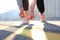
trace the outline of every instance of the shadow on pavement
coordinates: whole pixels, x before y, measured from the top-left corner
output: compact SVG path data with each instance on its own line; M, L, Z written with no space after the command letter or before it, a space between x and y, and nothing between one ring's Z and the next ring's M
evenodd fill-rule
M0 30L0 40L4 40L5 38L11 34L13 33L5 30Z
M32 29L33 24L29 24L25 29L29 30Z
M12 27L20 28L26 25L27 25L25 29L29 29L28 30L32 29L33 24L25 23L26 24L21 24L18 26L14 26Z
M13 40L34 40L32 38L22 35L16 35Z
M44 24L44 31L49 32L60 33L60 26L53 24L49 23L45 21Z
M18 26L14 26L12 27L20 28L26 25L29 25L29 23L23 23L25 24L21 24Z

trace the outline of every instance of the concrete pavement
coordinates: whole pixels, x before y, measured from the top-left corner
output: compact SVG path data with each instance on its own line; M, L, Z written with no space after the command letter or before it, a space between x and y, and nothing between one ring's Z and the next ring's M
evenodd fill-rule
M30 24L27 25L21 25L22 22L21 21L6 21L4 22L2 21L0 22L0 40L16 40L16 39L14 39L14 38L16 35L20 35L21 36L20 34L22 34L23 31L26 27L32 27L32 29L29 30L31 32L31 35L32 35L31 38L28 38L28 40L32 40L33 39L33 40L38 40L39 39L39 40L47 40L46 36L45 35L44 31L47 31L48 30L49 32L59 32L60 33L60 21L48 21L43 23L39 21L30 21ZM25 36L23 40L25 40L26 37ZM18 40L22 40L21 38L20 39L18 38ZM31 26L30 24L34 24ZM37 38L38 35L40 36ZM28 25L30 25L30 26L28 26ZM42 37L44 37L44 39ZM45 29L45 30L42 29ZM37 34L39 34L37 35ZM43 36L42 36L43 35ZM23 37L23 36L22 37ZM27 39L26 40L27 40Z

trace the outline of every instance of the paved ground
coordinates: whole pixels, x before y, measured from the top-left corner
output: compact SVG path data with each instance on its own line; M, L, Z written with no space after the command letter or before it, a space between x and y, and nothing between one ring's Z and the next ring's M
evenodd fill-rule
M4 22L2 21L0 22L0 40L47 40L46 35L45 35L45 32L54 32L54 33L60 33L60 21L46 21L43 23L39 21L30 21L30 24L27 24L27 25L21 24L22 22L21 21L4 21ZM26 34L26 36L24 36ZM25 29L25 30L24 29ZM24 31L24 32L23 32Z

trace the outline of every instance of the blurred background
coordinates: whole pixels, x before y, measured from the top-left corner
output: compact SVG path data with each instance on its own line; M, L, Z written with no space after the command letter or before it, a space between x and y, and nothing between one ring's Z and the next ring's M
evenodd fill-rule
M32 19L37 21L32 21L28 24L24 26L25 25L20 23L23 23L19 20L23 20L19 17L19 12L20 12L18 7L17 2L16 0L0 0L0 40L12 40L10 39L15 40L26 40L24 39L28 40L32 40L32 38L36 40L39 38L39 39L40 40L40 39L45 40L45 38L49 40L60 40L60 0L44 0L45 8L45 13L44 11L45 17L47 21L43 23L37 20L39 20L39 12L36 5L35 6L34 12L36 17L35 19ZM37 34L38 34L38 35L37 36Z

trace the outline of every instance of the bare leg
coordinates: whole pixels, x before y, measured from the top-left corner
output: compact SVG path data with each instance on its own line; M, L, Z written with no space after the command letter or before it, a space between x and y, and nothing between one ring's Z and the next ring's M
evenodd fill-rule
M29 23L28 16L28 11L24 11L24 18L23 23Z
M39 12L40 20L43 21L44 21L45 16L44 15L45 8L44 7L44 0L37 0L37 7L40 13Z
M28 19L28 0L17 0L17 3L20 11L19 15L22 19L23 17L23 23L28 23L29 22Z
M30 13L29 20L33 19L34 18L35 18L34 12L34 8L35 6L36 0L29 0L29 7Z
M28 17L28 10L29 6L27 5L29 5L28 0L22 0L23 4L23 6L24 12L23 10L24 18L23 23L28 23L29 22Z

